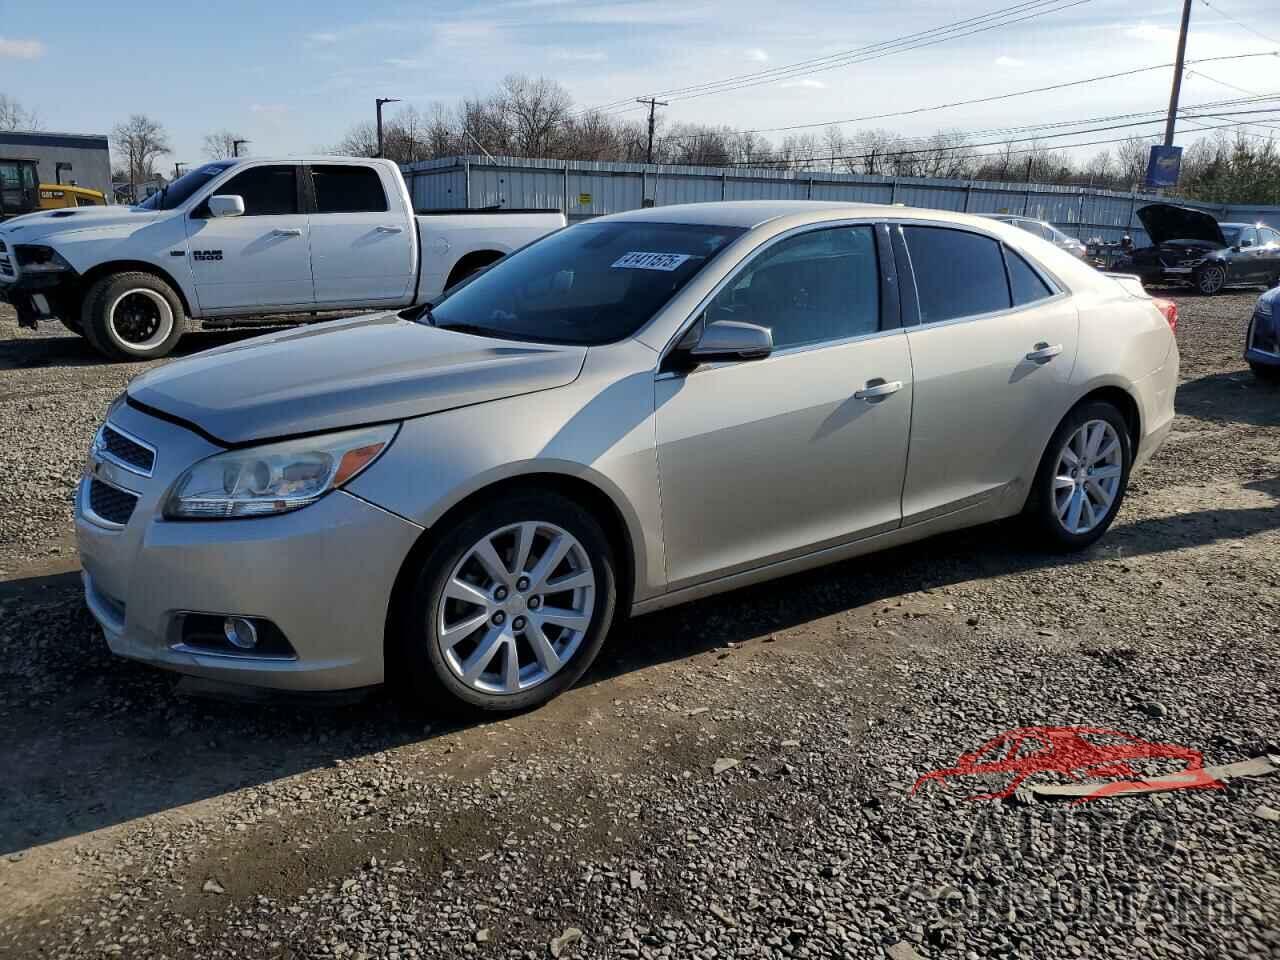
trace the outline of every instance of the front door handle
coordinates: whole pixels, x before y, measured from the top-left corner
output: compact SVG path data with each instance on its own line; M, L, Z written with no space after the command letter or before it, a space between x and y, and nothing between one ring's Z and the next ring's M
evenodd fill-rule
M1036 349L1024 355L1026 360L1040 364L1046 363L1050 361L1055 357L1062 353L1064 347L1060 344L1056 345L1051 345L1044 343L1036 344Z
M380 233L393 234L398 234L403 231L403 227L399 226L391 226L381 225L376 227L376 231Z
M877 402L901 390L903 386L902 381L874 381L869 381L867 386L856 391L853 395L855 399L861 399L870 402Z
M299 228L288 228L286 229L274 229L272 232L272 236L281 237L302 237L302 230Z

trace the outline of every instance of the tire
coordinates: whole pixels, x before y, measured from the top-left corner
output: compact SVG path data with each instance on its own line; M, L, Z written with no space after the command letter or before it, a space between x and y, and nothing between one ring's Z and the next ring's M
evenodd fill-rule
M1124 416L1113 404L1105 402L1082 403L1069 412L1055 431L1042 457L1024 515L1038 545L1057 551L1079 551L1095 543L1111 525L1123 501L1133 460L1132 440ZM1087 459L1074 468L1067 465L1068 443L1074 457L1082 450L1082 430L1088 425L1095 431L1098 424L1106 424L1094 454L1106 453L1112 440L1118 445L1113 453L1097 457L1098 463L1091 468L1100 472L1098 478L1079 474L1080 469L1091 469ZM1099 513L1104 501L1100 494L1110 491L1112 501ZM1059 478L1077 481L1070 489L1063 488ZM1080 508L1074 508L1074 499L1083 497ZM1093 523L1084 530L1082 524L1090 519ZM1110 472L1114 466L1120 468L1114 476ZM1072 526L1073 510L1078 522ZM1108 475L1100 476L1104 468ZM1117 482L1111 487L1113 476Z
M1280 383L1280 366L1275 366L1251 362L1248 364L1257 379L1270 383Z
M78 321L70 320L65 318L59 317L59 322L63 325L65 329L74 334L83 337L84 333Z
M103 276L90 287L83 301L81 323L85 336L98 351L109 358L120 360L144 360L160 358L171 352L184 331L186 319L180 298L168 283L155 275L143 272L126 272Z
M1225 267L1219 264L1210 264L1198 269L1193 277L1196 289L1199 293L1210 296L1219 293L1227 283L1227 271Z
M545 703L573 685L594 661L609 631L617 602L615 560L608 538L594 517L558 493L532 491L485 504L446 529L422 560L388 642L388 678L405 680L406 692L420 708L467 715L516 712ZM593 586L546 594L545 603L533 581L524 589L514 562L519 536L531 531L524 572L560 583L581 579L587 570ZM585 629L574 631L556 624L538 625L536 610L552 610L554 604L558 614L591 613ZM573 542L565 559L540 575L539 568L548 557L553 537L566 533ZM486 541L504 567L502 579L490 576L476 557L475 550ZM534 650L533 631L538 629L557 658L554 671ZM460 581L473 586L463 601L453 585ZM515 647L516 669L511 670L510 648ZM487 598L484 605L472 601L477 594Z

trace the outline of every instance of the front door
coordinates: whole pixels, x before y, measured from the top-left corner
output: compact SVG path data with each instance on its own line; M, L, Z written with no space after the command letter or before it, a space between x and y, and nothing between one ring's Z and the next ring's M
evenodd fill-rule
M655 386L659 472L669 588L679 588L897 527L910 424L912 387L907 341L902 329L881 329L876 245L869 225L814 230L777 241L752 257L707 307L705 323L732 318L770 327L776 348L768 359L704 366L686 374L660 374Z
M217 218L209 216L207 199L195 207L187 220L188 256L202 313L265 311L274 308L313 304L308 218L300 209L298 182L300 167L295 164L252 165L212 190L212 195L241 195L246 210L242 216Z
M903 495L903 523L910 524L981 502L1011 486L1030 484L1041 451L1056 423L1046 419L1066 409L1078 336L1078 311L1027 260L988 235L939 227L905 226L903 230L915 281L921 323L908 329L914 381L911 446Z
M372 306L394 306L409 303L416 274L415 239L416 222L410 211L403 209L399 191L390 192L375 168L364 164L317 164L310 167L315 196L315 210L311 219L311 247L317 305Z

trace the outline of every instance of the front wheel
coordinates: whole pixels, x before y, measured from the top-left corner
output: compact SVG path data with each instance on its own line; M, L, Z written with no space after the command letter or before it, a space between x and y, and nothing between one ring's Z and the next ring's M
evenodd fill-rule
M531 492L493 503L447 529L423 560L389 654L406 671L413 697L424 707L443 706L457 712L514 712L546 702L573 685L593 662L610 628L616 602L615 560L608 540L595 518L568 499L551 492Z
M170 285L158 276L142 272L126 272L102 277L91 286L83 301L81 327L90 343L100 352L113 359L144 360L163 357L171 351L183 333L185 316L181 301Z
M1210 264L1199 269L1194 276L1196 288L1203 295L1214 295L1221 291L1227 280L1227 269L1219 264Z
M1095 543L1111 525L1123 500L1133 459L1132 443L1124 417L1116 407L1106 402L1093 402L1079 406L1070 412L1056 430L1042 458L1026 512L1033 527L1046 546L1059 550L1081 550Z

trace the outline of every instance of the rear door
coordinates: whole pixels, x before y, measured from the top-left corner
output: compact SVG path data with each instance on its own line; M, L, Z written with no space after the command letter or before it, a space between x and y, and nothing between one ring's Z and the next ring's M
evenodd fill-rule
M394 306L409 302L416 274L414 226L410 210L405 209L401 192L385 180L377 167L358 163L313 164L309 168L314 198L311 220L311 257L317 306Z
M1231 280L1260 281L1267 275L1266 251L1260 245L1259 230L1250 226L1242 228L1235 246L1238 250L1232 252L1230 256Z
M913 403L910 446L903 495L903 524L909 524L979 503L1005 492L1025 492L1045 442L1069 405L1069 382L1077 347L1078 319L1074 304L1042 270L995 238L982 233L945 226L903 224L900 239L912 268L917 308L908 332L913 372Z
M213 189L209 195L239 195L243 200L246 212L240 217L213 218L209 213L207 197L196 205L187 219L188 255L201 313L267 311L273 308L295 308L313 303L307 219L300 206L300 164L259 164L243 169Z

